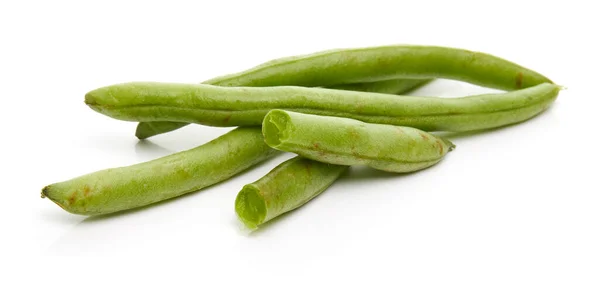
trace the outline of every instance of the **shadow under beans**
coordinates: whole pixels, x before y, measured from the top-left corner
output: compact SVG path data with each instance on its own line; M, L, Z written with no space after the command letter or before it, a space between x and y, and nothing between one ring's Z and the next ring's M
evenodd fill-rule
M418 172L404 173L392 173L379 170L366 166L352 166L337 180L331 186L342 184L345 182L370 181L374 179L394 179L410 177ZM324 197L327 197L327 188L325 191L301 206L291 211L285 213L263 224L256 229L246 234L250 237L258 237L264 234L265 232L281 225L294 214L298 213L317 202Z
M380 170L375 169L367 166L353 166L336 181L340 183L353 183L367 181L382 180L386 181L391 180L403 179L408 178L416 174L425 172L432 169L435 169L437 165L433 165L433 166L417 171L410 172L406 173L400 173L388 172Z
M285 213L261 225L256 229L251 231L247 234L248 237L255 238L259 237L267 232L268 230L281 225L285 220L292 216L295 211L299 211L303 209L304 207L309 205L309 203L314 202L312 201L317 199L315 198L302 206L295 209L291 211Z
M192 195L202 193L209 193L210 190L230 180L243 175L251 171L252 169L257 168L268 163L272 160L275 160L279 155L273 157L251 167L227 179L222 181L198 190L168 199L140 207L127 210L120 211L104 215L90 216L86 218L77 225L87 225L99 222L106 220L119 218L124 217L163 205L168 205L176 201L181 201L186 198Z
M388 180L407 179L413 176L431 171L439 167L439 163L425 169L408 173L395 173L382 171L366 166L352 166L332 185L343 185L344 183L365 181L382 180ZM534 121L538 118L548 114L552 109L550 108L524 121L500 127L483 130L460 132L433 132L437 135L452 140L456 139L461 140L466 138L492 134L515 129L515 128L522 127ZM292 214L300 212L304 207L311 205L322 197L326 196L326 189L324 192L305 204L293 210L279 216L262 225L258 228L248 233L248 237L259 237L275 227L282 225Z
M499 127L482 130L467 131L461 132L431 132L436 135L451 140L461 139L471 137L483 135L487 135L501 132L507 129L509 129L521 123L517 123L513 124ZM458 149L461 146L457 146Z
M271 230L276 227L282 226L284 222L295 214L293 213L298 213L303 210L317 202L323 197L327 197L326 195L326 191L323 191L321 194L295 209L287 212L261 225L256 229L249 232L247 236L252 238L256 238L266 233L266 231ZM240 221L236 219L236 221Z
M48 211L44 210L38 213L45 221L63 225L76 225L86 218L85 216L68 213L56 205L53 210Z
M165 148L159 145L148 140L139 140L135 145L135 150L136 154L144 156L144 157L149 156L162 156L169 155L175 153L175 151Z

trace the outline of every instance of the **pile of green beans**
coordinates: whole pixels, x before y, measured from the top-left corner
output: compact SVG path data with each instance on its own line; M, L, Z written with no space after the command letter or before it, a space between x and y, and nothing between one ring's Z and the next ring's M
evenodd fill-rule
M239 73L215 78L199 84L186 84L135 82L102 87L87 93L84 102L93 110L116 119L139 122L136 132L138 139L144 139L180 128L190 123L218 126L240 126L234 130L202 146L151 161L130 166L100 171L44 187L42 194L69 212L86 215L106 214L139 207L195 191L227 179L283 151L299 155L282 163L261 179L242 188L235 201L235 210L242 223L252 229L311 200L326 189L352 165L366 165L376 169L399 173L413 172L433 166L454 149L454 144L446 139L426 132L437 131L457 132L488 129L519 123L534 117L548 108L557 97L561 88L539 73L503 59L483 53L447 47L398 45L355 49L341 49L273 60ZM507 91L499 94L490 94L448 99L399 95L420 87L437 78L446 78Z

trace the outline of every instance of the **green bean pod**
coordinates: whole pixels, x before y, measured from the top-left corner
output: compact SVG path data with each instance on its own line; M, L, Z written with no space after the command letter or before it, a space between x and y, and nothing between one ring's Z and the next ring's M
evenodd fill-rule
M487 87L508 90L522 89L544 83L552 83L549 79L536 72L501 58L484 53L448 47L410 45L391 45L376 47L330 50L307 55L289 57L273 60L242 72L209 80L204 83L222 86L241 86L260 87L285 85L308 86L329 86L339 84L370 82L395 79L416 78L443 78L463 81Z
M266 144L278 150L292 152L307 158L326 163L341 165L367 165L376 169L392 172L402 173L415 171L429 167L440 161L450 151L454 149L454 144L447 140L414 128L377 124L371 124L352 119L305 114L281 110L272 110L265 116L262 129Z
M333 89L353 91L362 92L379 93L386 94L401 94L409 92L418 88L432 81L432 79L395 79L393 80L388 80L372 82L358 83L345 84L330 86L325 88Z
M431 79L396 79L394 80L388 80L373 82L346 84L335 85L327 88L354 91L393 94L400 94L408 92L431 82ZM181 128L189 124L188 123L182 122L168 122L160 121L158 122L142 122L138 124L135 135L140 139L145 139L152 136L168 132Z
M238 73L219 77L203 82L210 85L237 87L241 86L260 87L290 85L312 87L326 87L343 84L373 82L386 80L414 78L422 79L443 78L463 81L482 86L504 90L515 90L529 87L544 83L553 83L550 79L534 71L492 55L462 49L436 46L401 45L391 45L389 46L331 50L305 55L276 59ZM135 134L141 139L177 128L181 126L159 122L141 122Z
M86 94L85 102L96 111L117 119L133 121L170 121L194 123L215 126L259 126L268 111L274 109L282 109L304 113L352 118L366 122L414 127L426 131L466 131L492 128L512 124L526 120L545 110L555 100L561 88L554 84L545 83L521 90L504 93L479 95L452 99L428 97L415 97L383 94L288 86L259 88L255 87L222 87L198 84L147 83L139 82L114 85L94 90Z
M298 156L282 163L272 170L265 176L253 183L245 185L239 193L235 201L235 210L239 218L248 228L252 229L288 211L298 208L318 195L333 183L343 172L347 170L347 166L335 165L314 161Z
M225 180L250 167L275 155L278 151L271 149L264 143L260 128L238 128L210 142L195 148L147 162L124 167L102 170L75 178L70 180L49 185L42 190L42 197L48 198L70 213L86 215L100 215L143 206L198 190Z

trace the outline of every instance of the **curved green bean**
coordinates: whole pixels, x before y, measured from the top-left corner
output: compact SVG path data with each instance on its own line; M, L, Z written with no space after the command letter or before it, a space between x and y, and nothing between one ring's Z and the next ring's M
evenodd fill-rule
M298 208L318 195L333 183L343 172L347 170L347 166L326 164L298 156L282 163L256 182L244 186L237 196L235 203L235 210L239 218L248 228L252 229L286 212Z
M332 89L365 92L388 94L403 94L409 92L426 84L432 81L432 79L395 79L393 80L387 80L374 82L356 83L336 85L327 87L326 88Z
M304 113L353 118L366 122L414 127L426 131L466 131L492 128L524 121L545 110L556 98L560 90L559 86L547 83L520 90L505 93L481 95L450 99L427 97L416 97L288 86L259 88L253 87L221 87L197 84L141 83L125 83L97 89L86 94L85 102L96 111L117 119L133 121L174 121L203 124L214 126L259 126L267 112L273 109L282 109Z
M75 178L67 181L48 185L42 191L42 197L48 198L70 213L86 215L100 215L143 206L198 190L222 181L252 166L273 156L279 152L270 148L264 143L260 128L238 128L210 142L190 150L177 153L151 161L125 167L102 170Z
M346 84L335 85L327 88L335 89L377 93L400 94L408 92L429 83L432 79L397 79L393 80L388 80L373 82ZM182 122L171 122L159 121L157 122L140 122L136 129L136 136L139 139L145 139L152 136L168 132L181 128L189 124L188 123Z
M414 128L379 124L371 124L348 118L334 117L305 114L281 110L272 110L265 116L262 129L266 144L275 149L295 153L307 158L326 163L341 165L365 165L385 171L402 173L415 171L429 167L437 163L450 151L454 149L454 145L449 141Z
M325 87L342 84L371 82L395 79L418 78L447 78L472 83L477 85L506 90L514 90L553 82L539 73L498 57L484 53L449 47L409 45L392 45L388 46L329 50L312 54L275 59L245 71L208 80L203 83L221 86L244 86L259 87L291 85L313 87ZM165 125L161 122L141 122L136 133L140 139L173 129L178 125ZM153 126L144 126L149 123Z
M492 88L507 90L521 89L544 83L552 83L549 79L536 72L501 58L484 53L449 47L409 45L392 45L388 46L330 50L307 55L289 57L273 60L242 72L209 80L204 83L222 86L245 86L260 87L285 85L308 86L327 86L339 84L355 83L408 78L444 78L458 80Z

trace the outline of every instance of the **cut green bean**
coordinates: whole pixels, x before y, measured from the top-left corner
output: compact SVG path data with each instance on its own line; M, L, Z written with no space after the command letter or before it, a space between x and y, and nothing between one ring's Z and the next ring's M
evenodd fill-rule
M402 94L420 87L432 81L431 79L397 79L395 80L388 80L373 82L346 84L335 85L327 88L335 89L377 93L394 94ZM136 136L139 139L145 139L152 136L168 132L181 128L189 124L188 123L182 122L166 122L161 121L157 122L143 122L139 123L136 129Z
M250 229L255 229L262 224L282 214L297 208L314 198L334 183L337 178L347 170L350 166L328 164L297 156L278 166L266 175L254 183L246 185L239 193L236 199L235 209L239 219ZM410 91L427 83L427 80L398 80L394 81L385 81L369 83L341 85L330 87L339 89L380 93L393 93L400 94Z
M268 111L274 109L282 109L304 113L352 118L366 122L414 127L426 131L466 131L492 128L512 124L526 120L545 110L555 100L561 88L554 84L545 83L525 89L505 93L480 95L452 99L428 97L416 97L324 89L287 86L281 87L222 87L198 84L147 83L140 82L115 85L97 89L86 94L85 101L91 108L101 113L117 119L133 121L173 121L193 123L215 126L259 126Z
M482 86L504 90L513 90L531 87L543 83L552 83L550 79L536 72L511 62L492 55L455 48L432 46L404 45L393 45L377 47L329 50L312 54L275 59L239 73L218 77L203 83L221 86L240 86L261 87L290 85L312 87L324 87L343 84L373 82L385 80L413 78L425 79L434 78L444 78L467 82ZM172 129L176 125L162 126L163 122L141 122L136 133L142 139ZM154 126L143 126L148 123Z
M453 150L454 145L449 141L414 128L377 124L371 124L352 119L305 114L281 110L272 110L265 116L262 129L266 144L278 150L292 152L307 158L326 163L341 165L365 165L385 171L402 173L415 171L429 167L439 162L449 151Z
M318 195L333 183L347 168L346 166L327 164L300 157L296 157L282 163L256 182L245 185L238 195L235 201L235 210L239 218L248 228L252 229L286 212L293 210L309 201Z
M250 167L275 155L278 151L271 149L264 143L260 128L238 128L210 142L190 150L177 153L151 161L130 166L103 170L85 175L63 182L53 184L45 187L42 191L42 197L47 197L67 211L75 214L90 215L105 214L143 206L198 190L225 180Z

